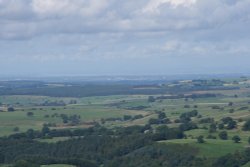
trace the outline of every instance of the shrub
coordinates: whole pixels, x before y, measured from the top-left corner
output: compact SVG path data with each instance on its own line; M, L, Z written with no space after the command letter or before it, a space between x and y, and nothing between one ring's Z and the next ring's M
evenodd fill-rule
M205 141L204 142L204 137L203 136L199 136L197 139L197 142L200 143L204 143Z
M247 131L249 131L250 129L250 120L247 120L243 126L242 130Z
M34 113L32 112L27 112L26 116L27 115L29 117L34 116Z
M228 135L226 131L223 131L219 133L219 135L220 139L225 140L229 139L228 138Z
M238 143L242 140L241 139L238 135L234 135L236 136L233 136L232 140L236 143Z

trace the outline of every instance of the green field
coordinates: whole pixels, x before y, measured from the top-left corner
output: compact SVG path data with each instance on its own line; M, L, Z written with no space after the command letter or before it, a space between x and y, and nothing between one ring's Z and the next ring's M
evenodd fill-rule
M54 165L43 165L40 167L75 167L71 165L60 164L56 164Z
M169 122L152 124L150 132L155 132L159 126L164 125L170 128L178 128L186 122L180 122L182 116L193 111L197 112L197 115L191 116L189 121L198 126L189 130L184 130L185 138L181 139L165 140L160 142L169 145L187 145L198 150L197 157L215 159L230 153L240 152L249 147L249 143L250 131L243 131L242 128L246 121L250 119L250 82L244 82L243 84L227 83L214 89L208 86L199 90L191 83L181 82L178 84L162 85L161 88L168 90L175 90L162 94L143 94L95 96L83 97L52 97L37 95L8 95L0 96L0 106L4 111L0 112L0 137L6 136L17 133L24 132L30 129L37 130L41 130L45 124L48 124L50 130L56 130L71 129L72 131L78 129L84 129L97 126L102 126L108 129L113 129L116 127L128 127L136 125L144 126L151 120L158 119L160 113L164 113ZM55 144L60 141L62 142L71 139L75 138L71 136L53 137L33 139L43 143ZM224 122L225 127L221 129L218 128L222 121L225 117L229 117L235 122L236 126L229 130ZM212 122L201 122L211 118L217 129L213 132L208 131ZM220 139L219 132L226 131L229 139L225 140ZM43 165L43 167L70 167L70 165ZM237 134L242 140L238 143L234 143L232 139ZM197 143L197 137L204 136L205 143ZM5 108L6 106L15 108L15 112L7 112ZM77 124L71 120L73 116L77 117ZM208 139L209 135L217 139ZM149 101L151 95L155 100ZM231 82L231 80L225 80L222 82ZM126 120L124 116L130 117ZM32 113L31 117L27 113ZM67 117L67 122L63 119ZM194 95L192 98L188 95ZM214 81L207 81L209 83ZM246 164L245 167L250 164Z
M93 97L88 100L91 104L87 104L81 103L74 105L67 105L62 107L58 106L27 106L24 104L31 102L34 98L34 102L39 99L39 103L45 99L49 99L49 98L33 96L4 96L4 99L10 101L3 101L9 104L14 104L21 98L25 98L24 103L20 103L15 112L0 112L0 136L3 136L12 134L15 127L18 127L20 132L23 132L31 128L35 130L40 130L44 123L54 123L58 126L54 128L65 128L62 122L62 119L58 117L53 117L45 118L45 114L50 116L54 114L79 115L81 118L81 123L76 127L88 127L88 122L96 121L100 121L101 118L105 119L106 118L121 118L125 115L136 115L140 114L145 115L149 113L145 111L122 109L124 108L116 108L107 105L115 101L115 99L111 97L99 98L98 97L94 98ZM27 116L27 112L32 112L35 114L31 117ZM123 97L117 97L116 100L121 100L119 99ZM123 99L129 99L126 95ZM87 99L85 99L78 99L83 101ZM134 99L133 95L130 99ZM25 106L19 106L23 104Z
M225 155L229 153L232 153L236 151L242 151L244 148L245 144L243 143L233 143L233 141L231 140L226 140L228 141L209 139L205 139L205 143L197 143L196 139L179 139L175 140L163 141L167 144L187 144L193 147L198 148L200 157L219 157Z

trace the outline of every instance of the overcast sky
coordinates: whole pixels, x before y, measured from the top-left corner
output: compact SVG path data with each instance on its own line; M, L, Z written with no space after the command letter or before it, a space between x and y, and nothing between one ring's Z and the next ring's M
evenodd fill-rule
M36 76L45 75L143 75L221 73L250 73L250 0L0 0L0 75L32 75Z

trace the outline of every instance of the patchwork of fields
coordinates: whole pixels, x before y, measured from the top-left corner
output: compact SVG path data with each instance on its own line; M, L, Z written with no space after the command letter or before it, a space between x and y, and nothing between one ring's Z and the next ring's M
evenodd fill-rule
M15 111L4 111L0 112L0 137L12 135L12 134L25 132L31 129L39 132L46 124L51 130L70 129L72 130L92 127L98 125L111 129L117 127L144 126L154 119L158 119L158 113L164 113L168 121L164 123L151 123L152 127L156 129L160 125L165 125L170 128L177 128L183 123L181 117L187 113L192 112L196 112L196 116L191 116L189 121L197 125L198 127L185 130L185 138L168 140L158 142L167 145L175 144L182 145L188 145L198 150L199 157L217 158L224 155L238 151L242 151L246 148L250 147L249 144L250 131L243 131L242 128L246 122L250 117L250 85L248 80L244 82L240 80L236 83L227 85L225 84L219 88L203 90L183 89L181 97L179 91L175 94L167 92L164 94L153 94L113 95L101 96L79 97L53 97L37 95L0 95L0 103L2 107L12 107ZM37 141L49 143L55 143L61 141L69 140L71 137L53 137L55 138L38 139ZM223 128L218 128L224 118L229 118L236 123L233 128L228 128L226 124ZM44 165L41 167L74 167L69 165ZM223 130L227 132L227 140L220 139L220 134ZM197 143L197 139L200 135L204 138L204 143ZM231 139L236 135L240 137L240 142L235 142ZM215 124L215 130L211 132L211 124ZM230 88L233 84L234 88Z

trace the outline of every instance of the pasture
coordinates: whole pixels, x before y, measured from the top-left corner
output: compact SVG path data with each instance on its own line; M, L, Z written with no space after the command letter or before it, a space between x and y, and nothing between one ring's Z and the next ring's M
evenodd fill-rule
M182 115L193 111L197 112L197 116L192 116L190 121L198 126L196 128L185 131L185 138L163 141L160 143L173 144L188 145L198 150L198 157L216 158L231 153L243 150L249 146L248 140L250 136L250 131L243 131L242 128L245 122L250 119L250 84L247 82L242 84L225 84L218 89L197 90L185 87L191 86L186 83L182 83L183 89L180 96L180 90L175 94L171 93L159 94L133 94L81 97L56 97L36 95L8 95L0 96L0 102L1 106L11 106L15 108L15 112L0 112L0 136L7 136L16 133L25 132L29 129L37 130L41 130L45 124L50 124L49 129L74 129L87 128L98 124L109 129L116 127L127 127L137 125L145 126L152 119L158 119L159 112L164 113L169 120L165 125L171 128L177 128L182 124L179 122ZM229 117L236 122L236 126L232 129L217 129L223 119ZM51 143L68 140L71 137L56 137L45 139L37 139L37 141ZM222 131L226 131L228 135L228 140L221 140L218 134ZM217 127L216 131L212 132L208 131L212 122L204 122L204 120L211 120ZM242 140L238 143L234 143L232 139L237 134ZM197 143L196 137L204 136L205 143ZM65 165L45 165L42 167L72 167ZM174 85L162 85L163 89L171 89ZM152 130L155 131L159 125L152 125ZM74 115L76 123L71 120ZM214 139L208 138L213 135ZM230 87L237 86L237 89ZM126 115L130 119L125 119ZM68 120L63 120L66 116ZM193 98L189 95L195 95ZM150 97L154 100L150 101ZM132 118L137 116L137 119Z

